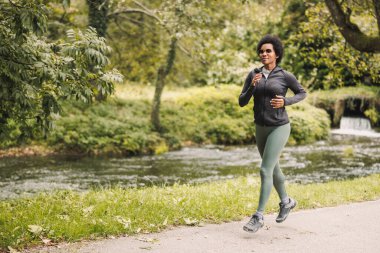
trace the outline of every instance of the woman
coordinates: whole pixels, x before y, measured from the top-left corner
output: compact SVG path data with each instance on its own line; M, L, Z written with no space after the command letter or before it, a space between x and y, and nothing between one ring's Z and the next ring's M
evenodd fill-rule
M294 76L294 75L284 70L278 66L283 56L283 46L281 41L278 37L270 35L265 35L259 42L257 46L257 52L263 65L260 69L256 69L250 72L246 78L242 92L239 97L239 103L241 107L247 105L253 95L254 99L254 116L256 127L256 143L262 159L260 170L261 184L259 204L256 213L254 213L250 220L243 228L246 231L254 233L264 225L264 217L263 217L265 206L269 198L273 184L281 200L279 213L276 222L283 222L287 217L289 213L297 204L296 200L289 197L286 192L284 183L285 179L279 165L279 159L281 152L285 145L290 134L290 125L285 106L289 106L302 100L306 97L306 92ZM288 89L292 90L295 95L291 97L285 97Z

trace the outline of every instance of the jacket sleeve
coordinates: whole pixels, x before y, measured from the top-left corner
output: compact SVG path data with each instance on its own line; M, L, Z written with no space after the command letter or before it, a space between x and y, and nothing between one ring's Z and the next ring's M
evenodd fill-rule
M248 75L246 79L241 93L239 97L239 105L242 107L248 104L250 100L254 93L256 87L253 87L251 84L253 76L252 70Z
M293 74L289 73L290 72L285 71L285 77L288 87L292 90L295 95L291 97L285 97L284 100L284 105L286 106L294 104L298 102L299 102L305 98L307 94L305 90L298 81Z

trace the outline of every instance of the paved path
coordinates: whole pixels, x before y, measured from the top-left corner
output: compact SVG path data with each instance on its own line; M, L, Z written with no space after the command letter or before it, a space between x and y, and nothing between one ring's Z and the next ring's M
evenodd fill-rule
M269 215L265 217L265 227L255 234L251 234L243 231L242 227L248 218L238 222L234 222L217 225L208 225L201 227L179 227L160 233L127 237L90 242L77 243L41 249L34 252L64 253L68 252L87 253L208 253L272 252L288 252L327 253L332 252L337 253L366 252L364 253L380 252L380 200L333 207L292 212L284 223L278 225L274 220L276 215Z

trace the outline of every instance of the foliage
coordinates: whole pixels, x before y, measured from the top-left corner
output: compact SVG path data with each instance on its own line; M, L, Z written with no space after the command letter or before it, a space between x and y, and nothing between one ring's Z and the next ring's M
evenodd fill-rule
M380 92L380 87L357 86L359 87L346 87L331 91L326 91L322 90L316 91L310 94L308 98L309 103L317 107L322 108L328 112L329 112L331 119L336 118L336 111L339 103L343 102L343 107L350 101L358 100L360 103L359 107L364 117L364 115L370 119L373 126L378 126L380 123L380 102L379 98Z
M291 123L291 134L288 143L291 144L302 144L316 142L314 141L325 139L329 136L330 127L331 123L329 118L327 112L321 109L318 109L305 102L304 103L293 105L287 108L289 115Z
M41 129L47 131L50 127L53 114L59 114L61 101L68 98L80 99L89 102L97 94L107 95L112 93L114 83L121 81L121 75L115 70L107 71L106 66L110 63L105 55L110 52L110 48L105 44L105 39L98 38L94 30L89 29L85 32L69 30L65 41L48 42L42 35L47 31L47 7L43 1L34 1L18 0L20 1L5 2L1 4L0 15L1 19L0 28L0 79L1 85L0 98L1 102L0 107L0 140L12 138L10 143L17 143L28 137L32 137L39 133Z
M347 86L356 86L361 84L370 85L375 85L380 83L379 75L380 67L380 54L362 53L354 49L346 43L344 38L340 34L337 28L331 23L330 14L323 3L309 3L305 12L307 20L299 24L299 29L295 33L291 34L287 41L288 47L288 55L284 60L284 64L299 77L303 84L312 90L319 89L329 89ZM364 29L371 29L367 14L358 18Z
M210 39L204 41L205 47L204 58L208 65L203 67L206 75L200 76L197 80L210 85L221 84L234 84L241 83L246 76L249 70L256 66L262 66L256 53L256 44L263 35L271 32L271 24L279 21L283 1L275 0L267 0L265 6L259 1L248 1L242 4L242 1L220 2L210 1L207 10L210 16ZM261 15L254 15L259 12Z
M71 152L93 154L132 155L141 154L151 154L156 152L156 149L160 147L164 141L157 133L151 131L149 119L150 102L146 100L134 101L128 101L117 99L112 99L108 102L98 102L89 106L79 102L75 103L71 102L65 104L65 111L60 118L56 120L56 125L48 139L50 145L58 145L57 148Z
M168 149L175 149L187 143L237 144L252 143L254 140L254 129L252 107L248 106L241 108L237 105L237 97L240 91L240 87L228 85L230 86L208 87L187 89L171 95L165 96L162 111L162 122L165 132L160 136L153 132L149 120L151 102L147 99L148 95L143 92L140 96L141 89L122 91L126 87L120 88L119 97L104 103L95 103L91 106L78 103L65 103L63 116L56 120L56 124L49 138L49 143L57 148L70 152L93 154L127 155L160 153ZM289 114L293 123L293 127L290 144L307 143L328 137L329 125L328 115L321 110L312 107L306 103L302 103L288 107Z
M334 22L339 27L339 31L350 45L357 50L363 52L373 52L380 53L380 1L378 0L350 1L345 1L339 2L336 0L325 0L324 2L328 8ZM377 27L373 26L372 33L364 32L361 26L361 22L356 22L355 18L364 12L369 17L372 24L377 23ZM377 29L378 33L375 33Z
M43 193L31 198L0 201L0 250L5 250L9 247L20 249L37 244L62 242L63 241L71 242L83 239L92 239L117 235L157 232L173 225L196 225L202 223L219 223L229 221L239 220L251 214L255 207L259 191L254 189L259 189L259 177L248 176L230 180L198 185L176 185L169 187L152 187L140 189L126 189L118 188L93 190L83 193L79 193L71 191L60 191L52 193ZM320 184L292 184L287 187L288 193L298 200L298 208L306 209L343 204L353 202L378 199L380 195L379 174L367 177L344 181L336 181ZM278 211L277 197L273 192L266 208L269 213Z

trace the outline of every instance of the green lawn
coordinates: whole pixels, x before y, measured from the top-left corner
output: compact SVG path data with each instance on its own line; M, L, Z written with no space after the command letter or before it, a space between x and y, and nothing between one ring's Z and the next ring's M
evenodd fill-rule
M43 243L47 239L57 242L99 238L114 235L130 234L159 231L173 225L195 225L199 223L217 223L241 219L251 214L256 208L260 184L259 178L250 176L229 180L197 185L176 185L168 187L152 187L140 189L125 189L119 188L91 190L87 192L81 193L70 191L60 191L46 194L40 194L34 197L21 199L8 200L0 202L0 249L5 250L9 245L13 248L21 248ZM299 184L288 184L288 193L299 201L298 209L307 209L328 206L332 206L352 202L371 200L380 198L380 174L349 180L305 185ZM273 190L266 212L276 212L278 207L278 201Z

